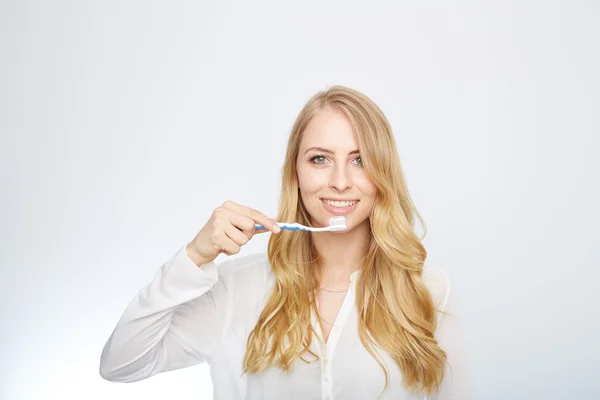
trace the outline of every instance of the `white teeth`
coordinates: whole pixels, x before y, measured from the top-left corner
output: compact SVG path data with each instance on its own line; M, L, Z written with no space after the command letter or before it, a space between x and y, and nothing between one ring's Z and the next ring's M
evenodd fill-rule
M323 201L330 205L334 206L335 207L347 207L352 205L356 203L358 201L336 201L328 200L324 199Z

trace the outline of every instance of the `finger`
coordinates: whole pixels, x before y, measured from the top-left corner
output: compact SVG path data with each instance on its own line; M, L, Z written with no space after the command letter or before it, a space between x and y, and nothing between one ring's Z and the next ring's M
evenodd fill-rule
M243 246L244 245L250 240L251 236L250 237L243 231L239 230L236 226L230 225L230 226L225 228L225 232L226 236L239 246Z
M226 235L225 235L220 236L220 237L218 245L223 253L229 256L239 253L241 249L242 248L233 241Z
M275 232L266 228L262 225L260 224L256 224L261 227L259 228L255 228L254 234L260 234L268 232L274 233ZM275 226L276 224L276 220L274 219L270 219Z
M249 240L254 233L255 229L255 224L253 220L247 216L243 215L231 210L227 210L227 217L232 225L244 232L248 237Z
M268 217L259 211L255 209L251 208L229 201L228 201L223 204L223 207L228 208L240 214L245 215L253 219L256 223L261 225L271 232L277 233L281 230L274 220Z
M229 209L223 208L221 211L221 216L226 226L232 226L247 236L247 240L250 240L256 232L255 227L255 223L251 218L247 217ZM266 232L262 231L258 233Z

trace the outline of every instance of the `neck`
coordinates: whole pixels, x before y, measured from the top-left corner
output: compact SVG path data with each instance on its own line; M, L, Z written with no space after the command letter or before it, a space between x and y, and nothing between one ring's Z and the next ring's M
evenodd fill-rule
M368 248L370 232L369 220L367 219L360 225L348 232L322 232L313 234L312 239L315 247L322 259L323 263L323 268L318 272L318 277L323 287L334 289L343 287L348 284L351 274L356 271L362 268L360 261L364 255Z

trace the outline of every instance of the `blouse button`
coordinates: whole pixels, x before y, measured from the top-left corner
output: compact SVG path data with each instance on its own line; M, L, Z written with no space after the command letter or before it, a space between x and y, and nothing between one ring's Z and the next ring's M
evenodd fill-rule
M324 378L324 382L325 380L327 382L329 379L326 375Z

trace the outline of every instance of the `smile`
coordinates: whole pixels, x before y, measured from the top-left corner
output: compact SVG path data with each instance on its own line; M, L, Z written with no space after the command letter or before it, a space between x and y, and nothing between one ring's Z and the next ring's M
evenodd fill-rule
M321 199L321 202L326 210L331 214L336 215L345 215L350 213L355 210L358 206L360 200L340 201L325 199Z
M326 203L335 207L347 207L352 205L359 201L358 200L346 201L337 201L326 199L322 199L322 201Z

